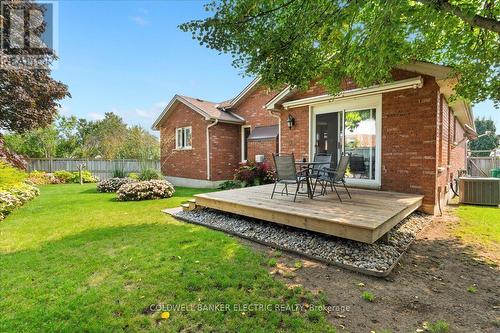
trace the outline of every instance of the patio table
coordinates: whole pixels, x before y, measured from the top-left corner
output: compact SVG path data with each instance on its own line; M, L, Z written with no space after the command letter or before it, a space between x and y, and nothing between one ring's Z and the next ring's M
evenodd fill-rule
M312 199L314 198L314 193L313 193L311 184L310 179L310 170L316 165L323 165L326 163L324 162L317 162L311 161L313 162L296 161L295 164L305 170L305 174L307 187L307 193L309 198Z

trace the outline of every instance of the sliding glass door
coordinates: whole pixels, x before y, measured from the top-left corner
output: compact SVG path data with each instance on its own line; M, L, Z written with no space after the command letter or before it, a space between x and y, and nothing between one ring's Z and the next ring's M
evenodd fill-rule
M335 168L341 155L350 155L350 162L346 177L347 182L354 185L373 187L380 187L380 151L381 147L380 127L381 99L370 97L362 100L358 99L350 101L332 103L311 107L311 155L322 153L332 154Z

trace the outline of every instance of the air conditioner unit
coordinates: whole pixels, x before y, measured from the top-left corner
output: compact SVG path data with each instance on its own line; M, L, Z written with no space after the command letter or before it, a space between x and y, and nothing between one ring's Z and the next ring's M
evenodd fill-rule
M459 180L459 190L460 202L463 203L481 205L489 205L496 206L500 205L500 178L491 178L469 177L461 177Z

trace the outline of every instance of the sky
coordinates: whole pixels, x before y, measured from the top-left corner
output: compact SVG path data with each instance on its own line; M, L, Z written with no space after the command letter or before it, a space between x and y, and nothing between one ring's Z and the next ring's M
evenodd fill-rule
M141 125L149 130L154 121L175 94L186 95L217 102L235 97L253 78L243 76L241 71L231 66L231 57L206 48L191 38L191 34L183 32L177 26L182 23L208 16L203 7L204 1L122 1L118 0L90 1L63 0L58 3L58 52L60 57L52 77L67 84L72 97L62 101L61 114L94 120L103 118L105 112L113 112L119 115L130 125ZM492 118L500 130L500 109L495 110L491 100L473 106L474 116Z

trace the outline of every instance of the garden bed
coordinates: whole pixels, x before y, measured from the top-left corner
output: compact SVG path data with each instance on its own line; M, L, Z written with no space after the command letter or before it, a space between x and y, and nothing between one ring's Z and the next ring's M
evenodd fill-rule
M389 241L385 243L379 241L373 244L367 244L318 233L253 219L209 209L205 209L186 212L175 209L165 211L179 219L189 222L202 225L261 243L269 246L298 254L365 274L381 277L386 276L390 273L403 254L416 237L419 231L431 223L432 217L419 213L413 213L398 224L389 232Z

